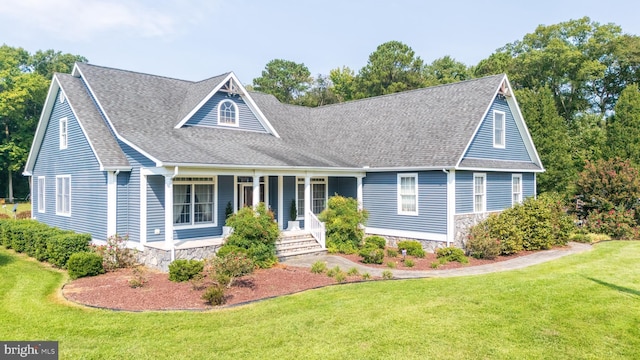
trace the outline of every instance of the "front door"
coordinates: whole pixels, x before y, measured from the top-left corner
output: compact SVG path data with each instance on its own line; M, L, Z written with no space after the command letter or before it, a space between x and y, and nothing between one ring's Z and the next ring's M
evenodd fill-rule
M253 185L251 184L242 184L243 191L242 192L242 207L253 207Z

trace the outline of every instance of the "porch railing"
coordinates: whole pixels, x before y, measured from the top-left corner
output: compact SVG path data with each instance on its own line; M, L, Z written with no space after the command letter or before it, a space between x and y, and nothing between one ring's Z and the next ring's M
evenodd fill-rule
M305 215L305 229L309 231L314 238L318 241L322 248L322 249L326 249L326 241L325 236L326 232L325 227L325 223L322 222L316 217L317 216L310 211Z

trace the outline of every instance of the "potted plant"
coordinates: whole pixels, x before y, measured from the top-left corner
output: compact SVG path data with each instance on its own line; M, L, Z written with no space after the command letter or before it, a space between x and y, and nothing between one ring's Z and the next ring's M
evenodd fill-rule
M226 206L225 211L225 223L233 214L233 208L231 202L229 201ZM228 226L224 226L222 227L223 233L223 237L227 237L233 230L232 227Z
M298 212L297 211L296 203L295 199L292 199L290 209L290 219L288 222L287 230L289 231L300 230L300 224L298 220L296 220Z

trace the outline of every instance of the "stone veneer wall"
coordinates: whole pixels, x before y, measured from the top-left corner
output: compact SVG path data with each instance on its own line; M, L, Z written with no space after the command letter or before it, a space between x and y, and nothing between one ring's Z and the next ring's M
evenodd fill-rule
M408 240L417 241L421 243L422 247L425 251L434 253L438 248L446 247L446 241L427 240L393 236L383 235L369 233L364 236L379 236L385 238L388 246L393 247L397 247L397 243L401 241Z
M171 261L171 251L145 246L143 251L137 253L137 260L139 263L149 267L157 269L164 272L168 272L168 268ZM175 249L175 259L185 259L189 260L193 259L200 260L208 258L215 254L221 245L197 247L183 249Z
M470 228L488 217L492 213L488 212L483 213L476 213L459 215L455 215L454 222L455 220L455 235L453 245L460 248L464 249L465 247L467 238L470 232Z

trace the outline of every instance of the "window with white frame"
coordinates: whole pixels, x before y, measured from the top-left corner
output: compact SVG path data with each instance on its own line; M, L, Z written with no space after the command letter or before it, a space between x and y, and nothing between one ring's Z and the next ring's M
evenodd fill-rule
M311 194L311 209L314 214L319 214L326 208L327 198L327 178L310 178ZM297 189L296 196L297 198L296 202L297 206L298 218L304 218L305 200L305 178L297 178Z
M473 177L474 188L473 190L474 212L482 212L486 211L486 174L475 173Z
M174 225L181 226L189 226L202 225L215 226L216 221L215 212L215 182L214 178L175 178L173 188L173 209Z
M520 174L512 174L512 204L517 204L522 202L522 175Z
M37 179L37 196L38 208L38 212L43 213L44 213L46 208L45 205L45 190L46 192L45 183L45 177L40 175Z
M397 175L398 214L403 215L418 215L418 173L404 173Z
M56 177L56 215L70 215L71 205L71 175L61 175Z
M501 148L505 148L505 113L500 111L493 111L493 142L494 147Z
M238 109L236 104L231 100L226 99L222 101L218 104L218 124L228 126L238 126Z
M67 149L68 145L68 119L66 117L59 119L59 148L62 149Z

